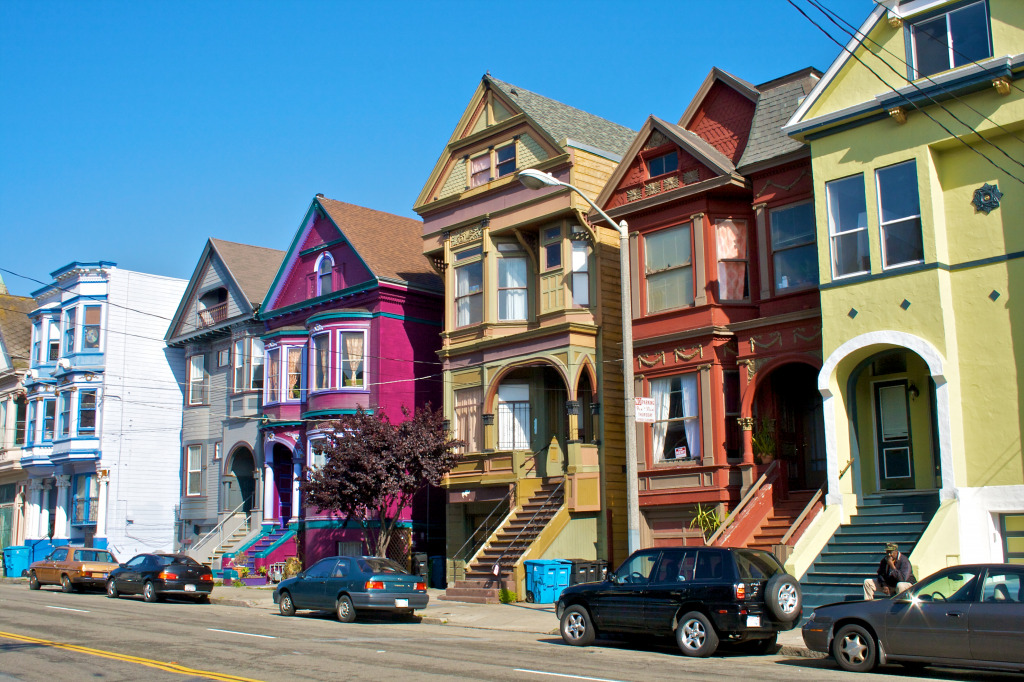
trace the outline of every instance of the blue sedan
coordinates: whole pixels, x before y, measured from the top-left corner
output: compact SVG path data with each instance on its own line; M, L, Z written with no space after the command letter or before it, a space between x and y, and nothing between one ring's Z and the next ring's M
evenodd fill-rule
M347 557L336 556L323 559L294 577L282 581L275 590L273 598L283 616L291 616L299 609L323 610L332 609L340 622L353 622L358 611L371 610L411 615L414 610L426 607L429 599L423 579L408 573L400 566L389 559L377 557Z

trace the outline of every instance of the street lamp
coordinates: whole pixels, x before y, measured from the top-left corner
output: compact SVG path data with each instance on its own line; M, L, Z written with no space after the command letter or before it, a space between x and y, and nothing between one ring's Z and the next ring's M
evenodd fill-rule
M536 190L546 186L561 186L575 192L585 201L611 226L619 231L620 243L620 274L624 391L627 518L627 546L630 554L639 548L639 509L636 446L634 391L632 322L631 310L631 284L629 270L629 241L627 223L623 220L617 223L583 192L573 185L560 181L550 174L532 168L519 171L518 179L525 187Z

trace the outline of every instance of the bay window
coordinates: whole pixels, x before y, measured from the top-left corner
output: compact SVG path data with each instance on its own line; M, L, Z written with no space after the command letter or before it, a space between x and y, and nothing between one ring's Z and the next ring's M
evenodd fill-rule
M876 181L883 262L883 267L890 267L923 261L923 249L916 160L906 162L876 170Z
M266 352L267 365L266 370L266 393L265 400L269 403L275 403L281 401L280 390L280 348L274 348Z
M42 439L45 444L53 441L54 433L56 410L56 401L52 399L43 400L43 424Z
M482 322L483 308L483 271L482 250L479 246L456 254L455 256L457 263L455 268L456 284L456 327L462 327ZM458 261L472 258L477 260L458 265Z
M322 468L326 463L326 454L323 449L325 439L321 437L322 438L311 438L309 442L310 444L310 464L312 468L317 469Z
M15 423L14 446L22 446L25 442L25 426L27 406L27 401L24 396L20 396L15 399Z
M234 361L233 368L234 382L234 392L239 392L262 389L264 373L264 347L262 339L250 337L235 340L233 347Z
M987 4L982 0L910 23L910 60L913 64L914 78L921 78L987 58L992 56L992 49Z
M205 355L194 355L189 358L188 397L188 405L203 405L206 401L206 386Z
M49 330L48 337L48 355L43 361L55 362L60 356L60 328L59 323L56 319L51 319L46 323Z
M365 362L365 333L361 331L353 332L340 332L341 380L339 385L343 388L365 388L364 370Z
M652 449L655 461L674 461L697 460L701 457L699 406L697 382L697 372L650 380L650 396L654 399L655 409L655 421L652 426Z
M300 400L302 397L302 348L298 347L287 347L286 382L287 400Z
M33 341L31 355L32 361L41 364L46 361L42 354L42 346L43 348L42 337L44 330L43 324L40 320L33 325L32 334Z
M502 450L521 450L530 448L530 417L529 384L500 384L498 391L498 412L497 416L498 430L498 447Z
M562 261L561 227L552 227L544 230L542 235L543 241L543 266L545 270L553 270L561 267Z
M870 270L866 204L863 176L859 174L826 183L826 196L833 274L835 278L866 273Z
M770 236L772 259L774 292L777 294L789 289L818 285L818 272L817 253L815 243L815 222L813 205L810 201L769 211Z
M59 428L61 437L68 436L70 432L71 400L71 392L65 391L59 395L60 407L60 411Z
M748 233L746 221L730 219L721 219L715 221L716 242L718 257L718 278L719 300L744 300L749 298L749 284L747 256L748 252Z
M479 452L481 447L481 430L482 426L481 413L483 394L482 387L471 387L473 388L455 389L454 395L455 438L464 442L465 446L459 451L465 453Z
M187 447L186 456L186 496L197 496L202 494L202 445L191 445Z
M322 390L330 388L329 378L330 374L330 335L325 333L317 335L312 338L311 349L311 364L313 368L313 373L312 390Z
M96 429L97 390L93 389L79 391L78 428L77 428L79 435L92 435Z
M101 306L95 305L85 306L84 311L82 345L82 350L94 350L99 348L100 342Z
M75 349L76 319L76 308L69 308L65 313L64 349L64 354L69 354L74 353Z
M97 478L94 473L88 474L78 474L74 478L72 497L72 523L81 525L86 524L95 524L97 520L99 491Z
M571 244L571 280L572 302L575 307L589 307L590 303L589 252L589 246L587 242L574 240Z
M528 316L527 260L525 255L516 244L498 244L497 248L501 256L498 261L498 318L502 321L513 321L526 320Z
M38 401L33 400L29 403L28 410L26 434L26 444L30 446L35 443L36 422L36 409Z
M652 313L692 305L694 301L692 266L691 226L686 224L651 233L644 236L645 274L647 297L647 312Z

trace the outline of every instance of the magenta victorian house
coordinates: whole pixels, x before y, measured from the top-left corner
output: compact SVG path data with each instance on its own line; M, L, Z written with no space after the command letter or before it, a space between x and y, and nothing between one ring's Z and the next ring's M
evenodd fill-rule
M439 407L441 395L440 367L437 362L443 306L441 281L421 255L421 225L419 221L329 199L317 194L305 214L258 314L264 325L266 376L260 425L265 471L263 533L246 549L250 562L260 566L276 563L299 552L307 565L329 555L365 553L359 522L345 527L344 519L304 505L299 485L303 470L323 463L318 447L328 421L356 411L382 409L394 422L403 420L402 406L411 410L430 402ZM398 560L414 552L444 552L442 495L427 495L411 509L400 510L402 531L388 553ZM438 538L431 535L430 526L440 529Z

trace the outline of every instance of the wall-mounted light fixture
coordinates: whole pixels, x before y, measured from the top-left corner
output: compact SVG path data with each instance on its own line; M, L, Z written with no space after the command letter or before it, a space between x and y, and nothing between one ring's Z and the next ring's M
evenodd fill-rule
M908 386L907 391L909 395L912 400L916 400L920 394L919 390L915 384L912 381Z

